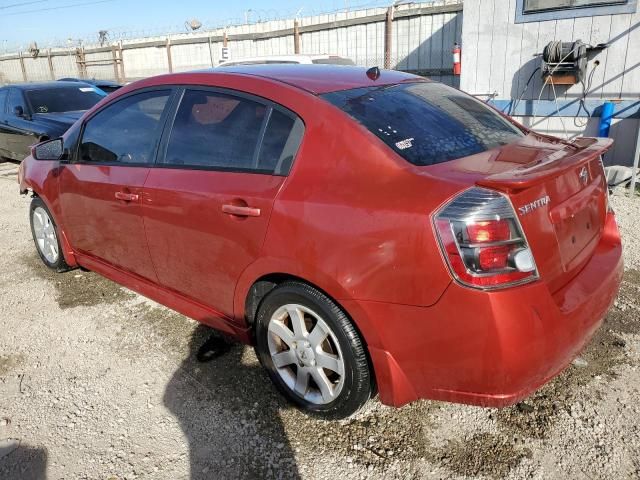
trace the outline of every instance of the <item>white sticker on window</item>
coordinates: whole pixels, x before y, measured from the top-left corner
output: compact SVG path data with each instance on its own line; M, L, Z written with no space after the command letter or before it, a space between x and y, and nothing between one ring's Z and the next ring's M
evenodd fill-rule
M408 148L411 148L413 145L414 138L410 138L395 143L396 147L400 150L404 150Z
M78 89L82 92L95 92L95 89L91 87L82 87Z

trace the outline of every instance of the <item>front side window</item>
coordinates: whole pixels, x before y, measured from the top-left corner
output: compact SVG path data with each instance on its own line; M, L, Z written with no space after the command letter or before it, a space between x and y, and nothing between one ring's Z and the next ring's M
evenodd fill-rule
M495 111L483 103L446 85L429 82L412 83L378 87L370 87L334 92L322 96L351 116L406 160L413 164L421 166L436 164L479 153L513 142L524 135L521 131Z
M163 163L170 165L210 169L251 171L263 173L273 173L282 168L287 168L299 144L299 130L293 127L298 122L293 115L288 115L258 101L224 93L201 90L187 90L177 111ZM296 141L288 141L294 136Z
M27 100L31 107L32 112L44 114L49 113L57 113L73 111L83 111L91 108L104 98L104 94L98 92L96 88L87 86L81 87L65 87L61 88L26 90L26 96Z
M22 92L16 89L10 89L9 91L7 104L6 107L8 113L13 113L16 107L21 107L26 114L27 110L26 105L23 98Z
M167 90L146 92L130 96L111 104L88 120L85 126L79 150L79 158L80 162L101 163L146 164L154 162L155 150L159 138L164 110L171 93Z

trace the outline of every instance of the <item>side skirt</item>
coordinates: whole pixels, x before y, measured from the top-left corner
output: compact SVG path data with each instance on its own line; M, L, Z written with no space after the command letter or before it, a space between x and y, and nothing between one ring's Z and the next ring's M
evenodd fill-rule
M251 344L250 328L239 328L235 322L224 315L212 309L190 299L176 292L153 283L141 277L108 264L91 256L75 252L75 257L78 264L136 292L184 315L226 334L243 343Z

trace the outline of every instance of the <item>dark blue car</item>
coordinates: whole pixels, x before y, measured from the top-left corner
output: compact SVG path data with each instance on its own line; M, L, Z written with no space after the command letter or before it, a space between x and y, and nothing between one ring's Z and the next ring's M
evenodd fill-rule
M21 84L11 85L0 88L0 158L20 161L29 154L30 146L44 140L59 137L85 112L107 95L103 91L89 84L84 83L55 81L55 82Z

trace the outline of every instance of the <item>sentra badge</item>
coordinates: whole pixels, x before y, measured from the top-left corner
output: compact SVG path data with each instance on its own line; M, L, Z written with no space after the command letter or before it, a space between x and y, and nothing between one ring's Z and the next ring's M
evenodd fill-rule
M525 205L519 207L519 211L520 215L524 215L529 213L537 209L550 203L550 197L547 195Z

